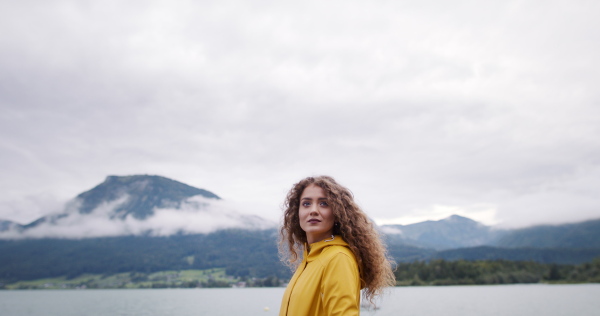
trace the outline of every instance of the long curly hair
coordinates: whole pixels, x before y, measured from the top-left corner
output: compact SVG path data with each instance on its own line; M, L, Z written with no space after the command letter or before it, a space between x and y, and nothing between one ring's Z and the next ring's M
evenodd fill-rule
M325 192L329 206L332 208L336 224L333 229L333 233L342 237L348 244L358 263L361 281L361 286L364 290L363 295L366 299L372 302L374 297L382 293L385 287L395 285L395 279L392 269L392 262L388 259L386 249L374 225L356 203L350 190L339 184L332 177L326 176L308 177L295 184L288 193L283 206L285 208L283 222L280 232L281 238L279 244L280 253L284 262L294 270L300 262L300 256L307 242L306 234L300 226L299 217L300 198L305 188L312 184L322 188Z

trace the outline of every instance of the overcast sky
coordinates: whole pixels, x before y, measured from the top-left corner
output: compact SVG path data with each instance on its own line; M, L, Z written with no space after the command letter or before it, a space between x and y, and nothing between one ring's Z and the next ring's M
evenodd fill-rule
M600 2L593 1L256 1L0 1L0 218L25 223L59 209L64 202L102 182L107 175L157 174L211 191L239 206L240 211L279 220L281 203L292 184L308 175L329 174L353 191L358 202L377 223L407 223L459 214L490 224L517 227L534 224L571 222L600 217Z

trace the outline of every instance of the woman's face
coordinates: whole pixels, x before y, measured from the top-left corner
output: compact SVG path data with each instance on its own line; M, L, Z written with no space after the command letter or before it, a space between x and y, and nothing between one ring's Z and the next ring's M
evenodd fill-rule
M304 189L300 198L299 213L300 226L306 234L307 240L309 244L329 238L333 234L334 218L334 214L328 202L324 191L321 187L311 184Z

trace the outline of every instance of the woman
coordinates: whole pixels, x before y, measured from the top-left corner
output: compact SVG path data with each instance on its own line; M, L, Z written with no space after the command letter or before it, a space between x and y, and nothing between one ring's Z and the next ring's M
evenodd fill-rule
M395 284L390 262L386 257L386 251L372 223L354 201L351 192L329 176L307 177L294 185L288 194L285 203L284 221L281 230L280 252L285 258L287 264L296 270L284 294L279 316L288 315L294 316L313 315L358 315L360 308L360 290L364 289L363 296L370 301L386 287ZM301 251L303 253L302 261L298 262Z

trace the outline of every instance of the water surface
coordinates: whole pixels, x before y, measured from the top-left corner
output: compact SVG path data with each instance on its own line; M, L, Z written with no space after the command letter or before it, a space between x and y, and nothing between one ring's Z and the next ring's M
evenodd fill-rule
M26 316L30 315L59 316L79 316L83 315L96 316L131 315L149 316L170 315L215 315L278 315L279 306L284 288L246 288L244 289L138 289L116 290L32 290L0 291L0 316ZM433 287L404 287L392 288L377 304L381 307L376 311L363 311L361 315L388 316L386 315L453 316L539 315L548 316L593 316L600 315L600 284L568 285L554 285L537 284L531 285L455 286Z

